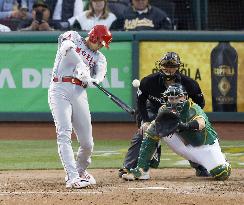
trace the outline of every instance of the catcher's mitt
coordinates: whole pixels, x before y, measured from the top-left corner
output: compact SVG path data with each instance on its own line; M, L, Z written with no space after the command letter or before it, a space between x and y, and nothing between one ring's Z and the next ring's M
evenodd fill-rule
M180 122L180 119L178 115L169 110L164 110L160 112L155 120L155 126L157 134L161 137L165 137L169 135L174 133L177 129Z

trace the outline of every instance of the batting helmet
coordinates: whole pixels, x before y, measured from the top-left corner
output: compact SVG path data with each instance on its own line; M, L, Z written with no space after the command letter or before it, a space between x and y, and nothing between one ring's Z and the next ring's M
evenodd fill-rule
M90 41L93 43L101 42L105 47L109 48L109 44L111 43L112 39L112 35L111 33L106 26L102 25L97 25L93 27L88 34L89 40Z
M179 67L180 65L180 58L178 54L174 52L167 52L161 59L159 63L160 66L175 67Z

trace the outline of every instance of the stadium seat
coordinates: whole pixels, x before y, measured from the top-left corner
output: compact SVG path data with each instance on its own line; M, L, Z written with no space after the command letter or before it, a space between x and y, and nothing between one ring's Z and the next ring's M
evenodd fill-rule
M158 8L159 8L164 11L168 15L172 22L174 30L178 29L177 28L177 20L175 16L175 3L173 1L163 0L150 0L150 4Z
M108 7L111 12L114 13L117 18L118 18L122 17L125 10L127 9L129 5L127 3L120 1L108 1Z

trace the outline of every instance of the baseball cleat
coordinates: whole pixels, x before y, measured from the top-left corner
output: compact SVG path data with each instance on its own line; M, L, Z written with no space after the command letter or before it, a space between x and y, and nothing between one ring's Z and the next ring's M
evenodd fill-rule
M131 173L126 173L128 174L124 174L122 175L122 179L129 181L133 181L136 180L135 176Z
M80 177L83 179L85 179L90 182L91 185L95 185L96 184L96 180L95 179L91 174L86 171L82 174L80 174Z
M83 178L77 177L79 178L74 178L76 179L66 181L66 188L72 188L79 189L84 188L92 184L87 180Z
M140 168L138 170L137 168L135 169L130 170L130 173L124 174L123 173L122 178L129 181L140 180L146 180L150 179L149 170L145 172L146 171L142 171L144 170Z
M146 180L150 179L149 171L145 172L143 171L142 175L137 179L142 180Z
M203 166L199 164L189 160L190 166L194 168L196 172L196 176L199 177L210 177L211 175L204 166Z
M119 169L119 173L118 174L119 178L123 178L122 177L123 174L127 174L128 173L128 169L124 168L120 168L122 169Z
M209 177L212 175L207 171L208 170L203 167L202 169L202 166L198 168L196 168L196 176L199 177Z

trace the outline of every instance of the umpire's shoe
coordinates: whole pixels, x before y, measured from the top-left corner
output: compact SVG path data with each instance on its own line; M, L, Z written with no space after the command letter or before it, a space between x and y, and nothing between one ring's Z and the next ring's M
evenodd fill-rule
M127 174L128 173L128 169L126 168L121 168L120 170L119 168L119 173L118 174L119 178L123 178L122 177L123 174Z

